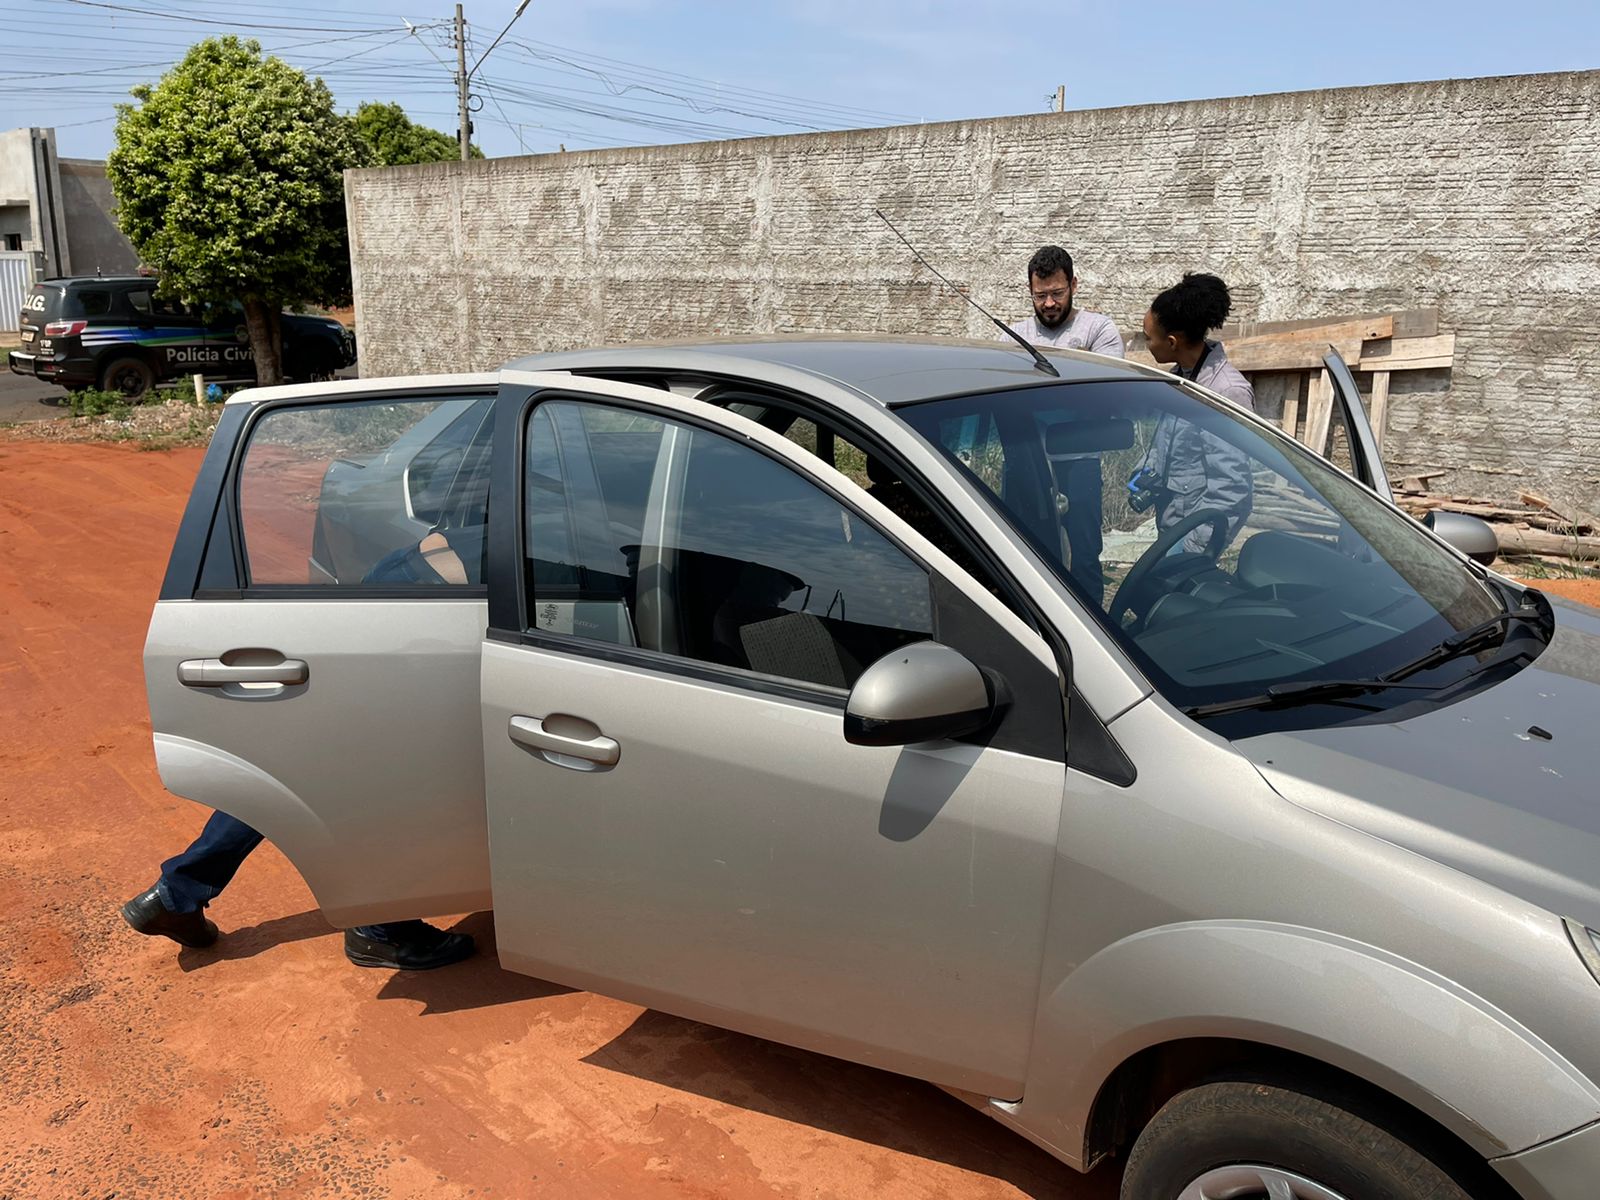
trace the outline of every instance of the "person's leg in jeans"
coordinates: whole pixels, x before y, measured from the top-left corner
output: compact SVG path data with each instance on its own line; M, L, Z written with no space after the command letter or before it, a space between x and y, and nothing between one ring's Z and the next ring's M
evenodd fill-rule
M181 853L163 863L158 883L122 906L122 917L138 932L154 936L165 936L185 946L202 947L212 944L217 938L217 927L203 916L203 908L225 888L245 859L262 842L262 835L240 820L216 810L196 840Z
M1079 583L1088 599L1099 608L1104 606L1104 581L1101 563L1103 548L1103 507L1101 462L1097 455L1085 458L1060 460L1056 465L1058 475L1064 476L1067 507L1064 523L1071 556L1070 575Z
M185 851L163 863L157 884L122 907L123 918L138 932L169 937L185 946L204 947L217 940L217 927L203 916L203 909L225 889L245 859L261 842L264 836L240 820L219 811L214 812L200 835ZM447 965L470 956L475 944L469 935L447 933L418 920L358 927L345 932L345 953L357 965L420 970Z
M243 822L218 810L213 813L200 835L185 851L163 863L157 887L164 906L174 913L189 913L199 911L224 890L246 858L263 841L263 835Z

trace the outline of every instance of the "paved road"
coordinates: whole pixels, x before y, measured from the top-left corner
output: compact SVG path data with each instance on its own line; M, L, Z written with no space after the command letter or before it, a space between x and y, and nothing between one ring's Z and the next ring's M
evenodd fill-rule
M1112 1200L1115 1165L1083 1178L935 1087L505 972L496 961L491 913L443 920L478 937L478 956L436 973L396 973L352 968L297 872L269 845L258 850L210 912L224 932L215 948L197 951L134 935L116 913L201 826L205 811L164 791L155 769L139 658L148 615L201 453L0 438L0 813L0 1196L49 1200L116 1195L121 1200L271 1196L280 1198L642 1200Z
M49 418L65 414L64 401L67 394L65 389L36 379L11 373L4 365L5 346L0 345L0 423Z

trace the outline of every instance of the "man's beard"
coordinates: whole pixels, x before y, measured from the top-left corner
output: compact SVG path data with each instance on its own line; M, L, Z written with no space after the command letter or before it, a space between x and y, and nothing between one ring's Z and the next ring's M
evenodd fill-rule
M1068 306L1058 310L1055 319L1049 319L1036 305L1035 310L1036 321L1042 328L1054 330L1058 328L1066 322L1071 314L1072 308Z

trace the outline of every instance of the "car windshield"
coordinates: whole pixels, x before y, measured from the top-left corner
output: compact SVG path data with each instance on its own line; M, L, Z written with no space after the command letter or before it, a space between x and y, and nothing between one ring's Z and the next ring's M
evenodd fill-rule
M1411 662L1449 635L1493 619L1505 609L1500 596L1407 518L1290 438L1249 420L1227 403L1209 401L1166 381L1151 379L1050 385L930 401L897 409L898 415L991 495L999 510L1101 619L1164 695L1186 709L1261 693L1273 685L1377 676Z

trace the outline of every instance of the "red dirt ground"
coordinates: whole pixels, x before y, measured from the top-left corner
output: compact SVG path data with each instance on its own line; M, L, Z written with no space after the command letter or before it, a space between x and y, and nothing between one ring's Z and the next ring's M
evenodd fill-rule
M1530 585L1548 593L1561 596L1591 606L1600 607L1600 579L1533 579L1527 581Z
M1110 1200L1114 1170L1083 1178L933 1087L500 971L488 913L446 922L478 936L482 950L473 961L430 974L389 974L350 967L296 872L270 846L258 850L211 912L225 932L217 947L197 952L131 933L116 906L152 882L159 863L199 831L205 811L162 790L153 762L140 659L145 626L200 452L147 453L104 445L0 442L0 1056L0 1200L242 1200L246 1197L700 1197L1044 1198Z

